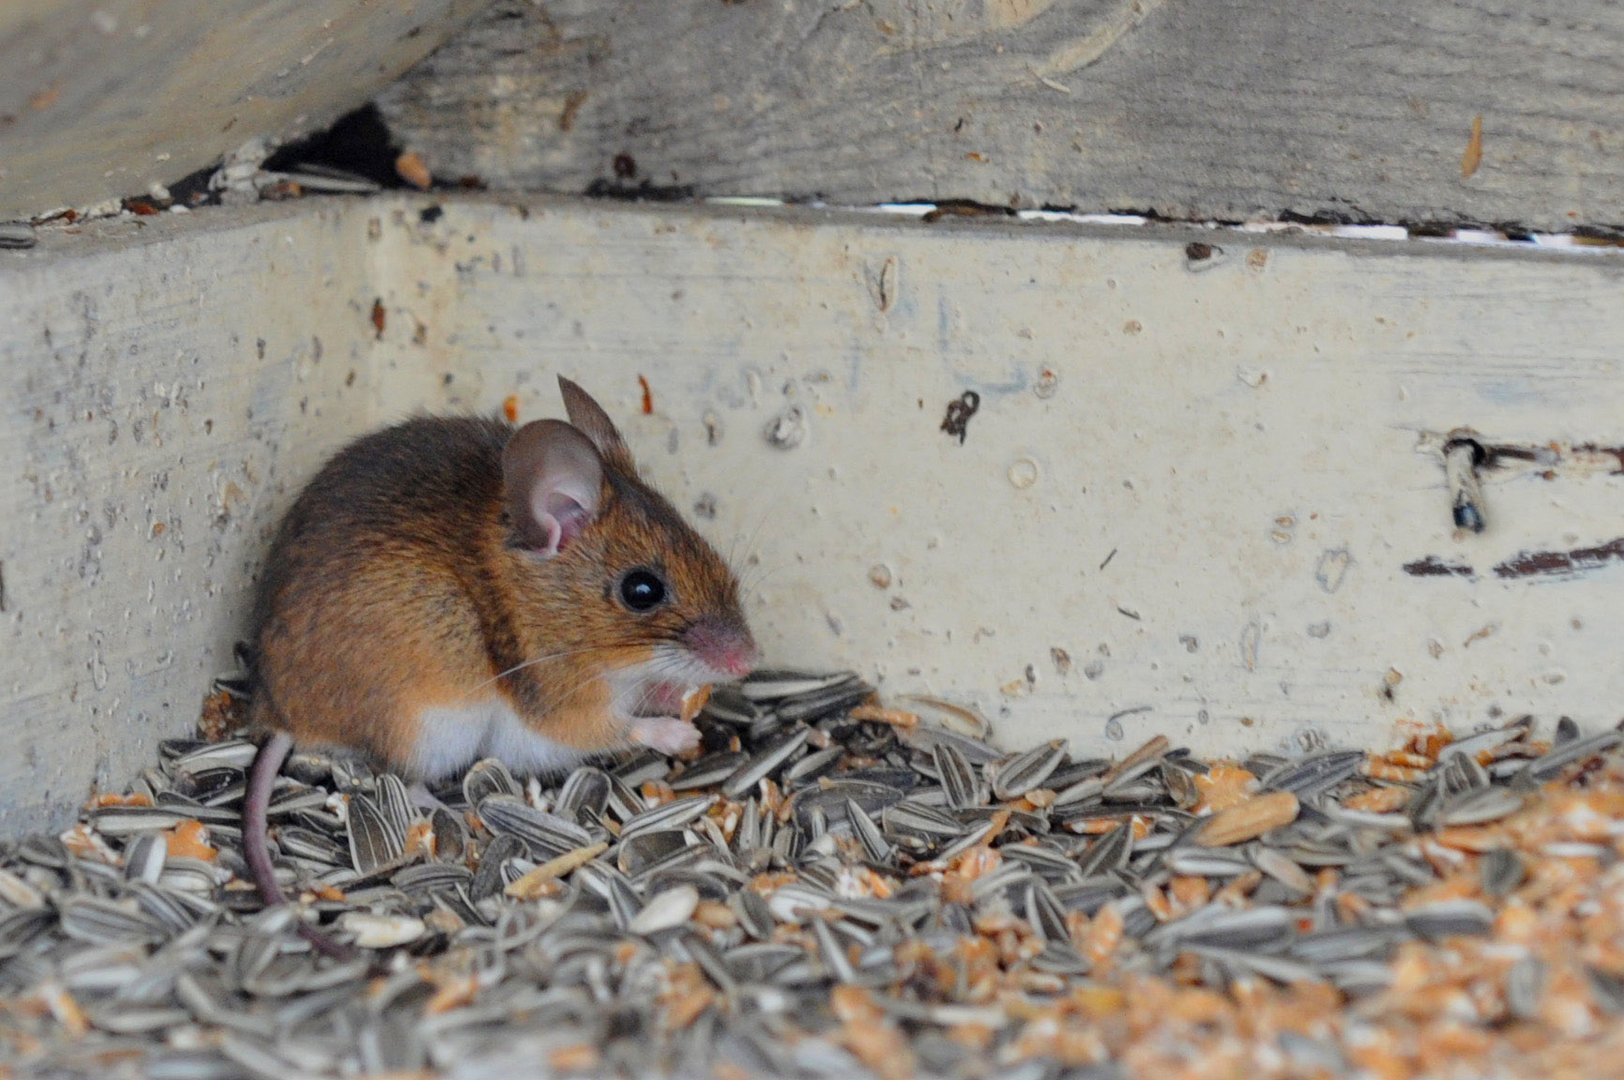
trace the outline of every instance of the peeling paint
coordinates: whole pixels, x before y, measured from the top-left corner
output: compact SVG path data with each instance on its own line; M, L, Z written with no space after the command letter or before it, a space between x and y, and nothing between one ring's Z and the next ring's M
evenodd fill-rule
M1568 577L1599 568L1611 562L1624 561L1624 536L1597 546L1560 551L1525 551L1495 566L1494 572L1499 578L1510 579L1546 576Z

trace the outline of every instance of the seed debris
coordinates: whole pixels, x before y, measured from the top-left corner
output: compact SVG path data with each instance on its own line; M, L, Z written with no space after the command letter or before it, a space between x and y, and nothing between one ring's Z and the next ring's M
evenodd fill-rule
M1032 1076L1492 1076L1605 1074L1624 1047L1624 756L1616 730L1586 734L1567 722L1545 743L1527 718L1460 737L1428 729L1387 753L1334 750L1205 762L1157 737L1119 760L1075 759L1062 740L1010 754L990 744L981 718L922 698L895 712L853 675L776 671L716 691L697 717L709 752L686 764L643 753L524 783L499 761L478 761L419 810L400 780L351 759L294 753L271 803L276 872L299 903L263 911L241 857L238 815L252 743L171 741L123 795L99 797L67 833L0 842L0 1059L29 1075L317 1075L436 1071L482 1076L547 1068L557 1075ZM315 954L297 932L306 920L364 950L346 961Z

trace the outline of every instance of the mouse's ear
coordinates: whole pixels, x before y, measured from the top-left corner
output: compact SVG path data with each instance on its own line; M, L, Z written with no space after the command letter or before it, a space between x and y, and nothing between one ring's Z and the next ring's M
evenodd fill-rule
M603 462L597 450L582 431L562 421L549 419L528 423L511 436L502 454L505 497L511 520L527 547L543 557L552 557L568 546L597 515L603 498Z
M567 415L571 423L588 437L604 459L626 471L635 471L635 466L629 450L611 419L599 404L583 389L572 381L560 376L558 380Z

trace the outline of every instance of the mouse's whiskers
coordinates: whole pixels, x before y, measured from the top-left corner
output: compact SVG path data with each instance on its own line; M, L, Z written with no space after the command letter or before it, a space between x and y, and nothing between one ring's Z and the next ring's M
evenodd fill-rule
M579 648L554 652L528 659L505 670L478 684L474 689L478 690L497 682L519 671L550 660L608 650L608 646L588 646Z

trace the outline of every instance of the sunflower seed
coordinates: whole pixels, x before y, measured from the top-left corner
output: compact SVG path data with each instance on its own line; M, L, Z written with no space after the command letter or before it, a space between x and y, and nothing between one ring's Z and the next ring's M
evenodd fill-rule
M499 795L515 798L522 796L523 790L506 766L499 759L487 758L474 763L463 776L462 791L466 805L477 808L488 796Z
M738 685L737 689L744 699L752 702L767 701L811 694L844 684L855 682L855 676L845 672L825 674L815 674L778 670L759 670Z
M1038 936L1048 945L1059 944L1070 945L1070 935L1066 925L1064 909L1048 885L1040 880L1032 880L1026 884L1023 894L1023 909L1026 919Z
M747 727L762 719L762 711L753 701L734 687L716 687L707 700L701 715L724 722Z
M1287 958L1253 951L1243 951L1206 945L1190 945L1187 950L1198 956L1215 960L1234 978L1245 973L1260 975L1282 985L1316 981L1319 975L1314 968Z
M1122 823L1103 835L1093 843L1078 863L1079 876L1089 877L1121 869L1127 865L1133 849L1133 830L1130 823Z
M585 828L560 816L535 809L520 799L502 795L487 796L478 806L477 812L481 820L495 833L515 836L523 842L534 858L546 860L592 844L594 839Z
M1215 878L1225 878L1237 876L1251 870L1255 864L1244 854L1226 849L1212 849L1191 845L1175 848L1168 856L1167 864L1172 871L1180 875Z
M1624 742L1624 734L1616 730L1609 730L1584 738L1576 738L1556 746L1547 754L1530 762L1525 769L1527 775L1534 781L1542 782L1551 779L1568 766L1589 757L1611 750Z
M681 792L716 786L750 763L750 754L741 751L713 753L689 765L679 778L673 779L670 783L672 790Z
M114 807L102 808L94 812L91 819L98 833L109 838L123 837L145 832L152 832L170 829L187 819L187 815L177 811L156 807Z
M1432 940L1455 936L1480 936L1488 933L1493 923L1493 913L1483 904L1470 900L1451 900L1436 902L1411 910L1406 914L1405 923L1418 936Z
M227 739L219 742L196 744L174 758L170 763L170 770L176 774L189 773L195 774L206 769L225 767L241 772L251 765L259 749L254 742L244 739Z
M1010 759L995 768L991 787L993 795L1002 801L1017 798L1038 787L1056 770L1066 757L1068 743L1064 740L1053 740Z
M632 933L646 936L685 924L696 910L700 898L698 890L691 885L679 885L666 889L650 898L646 905L630 919L627 928Z
M767 903L758 893L750 889L744 889L734 892L729 901L729 905L737 916L741 927L749 936L759 941L766 941L773 933L774 915Z
M776 737L763 749L752 755L747 755L746 760L721 782L721 791L731 797L738 797L752 788L761 780L771 775L803 748L810 734L810 728L800 727Z
M675 800L640 813L625 822L621 834L622 843L644 832L683 828L708 812L717 799L714 795L698 795Z
M60 928L68 937L93 944L103 944L124 942L155 943L169 936L167 928L133 904L80 895L67 901L60 908Z
M1259 791L1289 792L1302 800L1310 799L1357 774L1367 757L1363 752L1330 750L1290 762L1286 762L1259 776Z
M45 897L39 890L12 871L0 867L0 900L14 908L27 908L36 909L45 907Z
M848 679L820 690L779 700L772 710L775 717L783 723L812 722L858 705L871 696L872 689L857 679Z
M960 809L976 805L983 801L977 790L978 784L972 767L961 751L955 747L944 743L933 748L932 757L936 772L945 791L949 806Z
M12 1011L58 1064L118 1050L145 1076L429 1071L472 1077L531 1070L563 1048L596 1075L711 1075L730 1062L758 1073L847 1076L866 1069L833 1005L885 1030L917 1074L1083 1077L1028 1047L1052 1001L1087 1011L1121 993L1123 977L1208 985L1223 1016L1248 982L1322 981L1350 1002L1331 1030L1266 1034L1246 1051L1293 1071L1339 1074L1352 1066L1343 1031L1379 1031L1400 956L1432 964L1433 940L1492 933L1501 903L1554 857L1610 867L1607 837L1582 821L1576 831L1526 831L1519 816L1547 812L1538 787L1601 755L1577 789L1614 783L1617 746L1565 724L1544 758L1525 718L1444 745L1435 761L1411 750L1404 784L1358 776L1365 753L1251 754L1261 790L1242 806L1199 818L1209 766L1158 737L1121 760L1068 760L1062 741L1007 754L984 742L985 720L924 701L912 727L852 720L845 710L871 693L858 678L769 673L749 696L718 687L700 723L723 724L736 749L680 766L650 753L519 784L498 761L479 762L434 792L453 805L419 814L403 781L356 759L296 753L275 788L272 811L280 880L312 890L318 899L264 911L246 883L238 817L251 744L173 741L131 787L155 804L92 808L65 837L0 842L0 996L52 983L78 1001L91 1029L82 1044L36 1032L62 1028L47 1012ZM1574 993L1594 1017L1624 1006L1617 971L1576 953L1557 979L1513 943L1486 942L1484 960L1524 956L1504 972L1504 1007L1526 1029L1545 1022L1553 995ZM315 954L297 932L307 918L361 944L361 955L340 964ZM182 853L168 830L188 819L206 825L215 863ZM1344 798L1376 789L1406 791L1402 810L1347 810ZM1482 885L1477 897L1415 904L1417 891L1445 882ZM406 861L405 834L427 822L433 841ZM973 1045L955 1043L942 1028L984 1024ZM979 955L991 944L999 983L989 995ZM692 1011L683 1025L667 1025L671 1000ZM1495 1001L1492 983L1469 1000ZM695 791L670 802L669 785Z
M609 775L602 770L591 766L582 766L570 773L558 794L555 811L561 817L583 825L602 816L608 807L611 784Z
M1480 864L1482 887L1486 894L1494 898L1503 898L1516 889L1524 880L1525 870L1522 861L1515 852L1505 849L1495 849L1485 854Z
M783 773L783 780L787 788L793 788L815 780L831 771L834 767L846 754L845 746L835 745L822 750L815 751L800 758Z
M1525 801L1523 796L1503 787L1485 787L1471 790L1445 802L1439 809L1436 820L1441 824L1451 826L1480 825L1507 817L1521 809Z
M667 776L671 770L670 760L652 751L642 751L625 760L611 771L611 775L630 787L647 782L660 780Z
M125 853L125 874L127 878L155 885L161 876L167 858L168 842L163 834L148 833L137 836L127 847Z
M365 795L351 796L348 809L348 831L351 862L356 872L364 876L393 863L403 854L405 847L405 834L398 824Z

